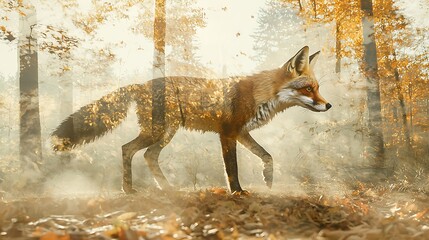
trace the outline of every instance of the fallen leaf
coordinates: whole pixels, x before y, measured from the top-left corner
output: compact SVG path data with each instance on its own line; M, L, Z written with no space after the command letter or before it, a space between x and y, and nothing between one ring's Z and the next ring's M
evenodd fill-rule
M118 220L124 221L132 219L136 217L137 215L137 213L135 212L127 212L125 213L124 213L118 216L117 219Z
M68 240L70 239L70 235L66 234L67 235L59 235L53 232L48 232L39 238L41 239L39 240Z
M429 212L429 208L428 208L424 209L425 210L418 212L420 213L415 214L415 218L417 219L421 219L422 218Z

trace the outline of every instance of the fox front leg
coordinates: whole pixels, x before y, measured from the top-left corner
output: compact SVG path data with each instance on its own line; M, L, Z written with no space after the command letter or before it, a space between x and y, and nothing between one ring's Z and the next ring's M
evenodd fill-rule
M261 146L256 142L248 132L243 132L239 135L238 140L242 145L248 149L254 154L260 158L261 158L264 164L264 168L263 172L264 180L267 186L270 188L272 187L273 177L273 160L270 154Z
M225 165L226 173L227 171L228 182L232 193L234 194L238 194L245 193L241 187L239 181L238 174L238 170L236 150L236 144L237 140L234 138L230 138L221 135L220 138L222 147L222 151Z

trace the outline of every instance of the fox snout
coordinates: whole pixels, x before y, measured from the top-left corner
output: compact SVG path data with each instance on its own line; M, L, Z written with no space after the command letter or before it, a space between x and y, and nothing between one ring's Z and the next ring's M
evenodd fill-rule
M297 92L298 98L297 96L298 104L296 104L315 112L324 112L332 108L332 105L321 96L318 90L318 86L316 87L308 87L297 90L296 94Z
M318 112L324 112L330 109L333 106L329 103L323 104L323 103L321 104L313 103L312 106L306 105L305 107L313 111Z
M327 103L326 106L326 110L328 110L333 106L329 103Z
M317 103L314 105L318 106L316 105L321 105L321 107L316 107L319 108L318 110L323 112L328 110L333 106L328 102L320 95L319 91L318 90L315 95L315 101L313 102Z
M332 106L330 103L326 103L324 107L326 108L323 110L319 110L321 111L325 111L329 110Z
M313 106L304 106L310 110L314 111L315 112L324 112L330 109L333 106L329 103L325 103L327 104L313 104Z
M313 100L313 101L311 105L312 106L308 106L308 101L304 101L304 104L306 104L310 110L317 112L324 112L332 108L332 105L321 97L319 95L319 100Z

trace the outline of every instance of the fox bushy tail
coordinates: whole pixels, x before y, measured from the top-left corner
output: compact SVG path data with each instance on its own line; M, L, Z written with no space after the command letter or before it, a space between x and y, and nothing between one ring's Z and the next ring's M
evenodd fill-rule
M71 149L78 145L84 144L92 141L102 136L119 125L127 116L127 113L130 106L134 99L139 87L138 85L128 85L104 96L100 99L81 108L64 120L52 134L53 149L56 151L66 151Z

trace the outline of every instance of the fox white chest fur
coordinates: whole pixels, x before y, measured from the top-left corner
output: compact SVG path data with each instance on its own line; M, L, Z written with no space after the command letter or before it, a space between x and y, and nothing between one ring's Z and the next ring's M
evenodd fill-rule
M260 127L266 124L276 115L278 107L278 102L277 98L262 104L258 105L254 117L250 119L251 120L246 123L245 130L250 131Z

